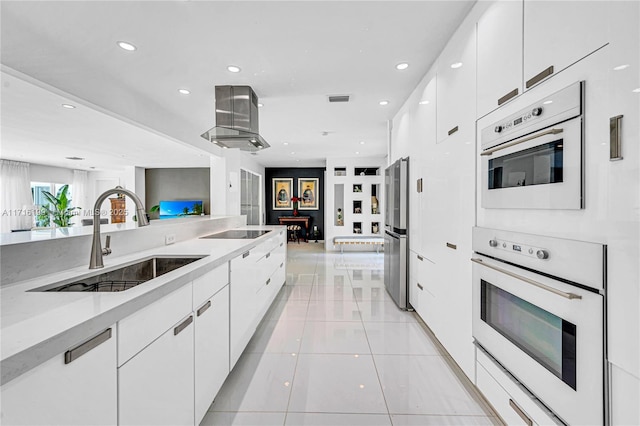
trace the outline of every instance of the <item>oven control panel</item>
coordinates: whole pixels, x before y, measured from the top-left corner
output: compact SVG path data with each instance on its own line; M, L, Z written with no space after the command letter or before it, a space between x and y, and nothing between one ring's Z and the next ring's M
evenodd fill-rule
M510 115L506 114L499 120L481 130L481 147L483 151L530 133L535 132L578 116L582 114L583 82L577 82L565 88L536 101Z
M541 116L544 110L542 106L540 106L532 109L524 114L505 122L497 124L494 129L494 133L500 133L504 131L508 130L515 126L517 126L532 119L533 118Z
M550 253L548 249L533 246L510 241L497 239L492 239L487 243L491 247L497 249L515 253L525 256L542 260L549 259Z

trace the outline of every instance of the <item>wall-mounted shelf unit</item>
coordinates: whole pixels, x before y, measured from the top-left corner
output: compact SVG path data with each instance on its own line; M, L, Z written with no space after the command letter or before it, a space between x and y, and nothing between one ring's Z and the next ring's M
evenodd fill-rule
M383 233L384 223L384 171L386 164L383 158L344 158L340 159L328 159L325 185L326 191L325 215L333 218L325 231L325 250L338 251L341 247L333 245L333 238L339 236L363 235L380 237ZM344 247L345 250L367 251L376 249L375 245L361 244Z

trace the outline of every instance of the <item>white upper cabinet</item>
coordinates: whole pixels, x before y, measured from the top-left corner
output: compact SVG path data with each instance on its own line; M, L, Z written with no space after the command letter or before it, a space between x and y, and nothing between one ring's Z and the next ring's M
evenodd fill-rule
M476 46L475 27L471 27L464 31L457 31L449 42L438 60L437 71L437 142L449 141L455 142L474 138L475 134L472 124L475 118L476 68Z
M498 1L490 6L478 21L477 26L477 85L477 117L483 116L514 97L522 93L523 89L522 77L523 1Z
M527 0L524 4L524 73L525 91L539 82L569 66L608 43L608 19L611 2L597 1L545 1Z

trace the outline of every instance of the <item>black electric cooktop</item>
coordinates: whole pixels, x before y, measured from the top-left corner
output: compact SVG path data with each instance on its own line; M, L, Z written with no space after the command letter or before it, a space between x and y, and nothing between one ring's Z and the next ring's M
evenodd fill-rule
M254 239L267 233L271 231L263 230L228 230L226 231L209 235L199 238L206 239Z

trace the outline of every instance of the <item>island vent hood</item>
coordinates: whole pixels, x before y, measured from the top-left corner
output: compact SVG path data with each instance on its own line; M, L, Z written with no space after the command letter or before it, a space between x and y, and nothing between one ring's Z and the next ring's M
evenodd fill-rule
M205 139L222 147L231 148L238 148L245 151L256 151L271 147L259 134L258 125L258 98L250 86L215 86L215 110L216 126L201 135Z

